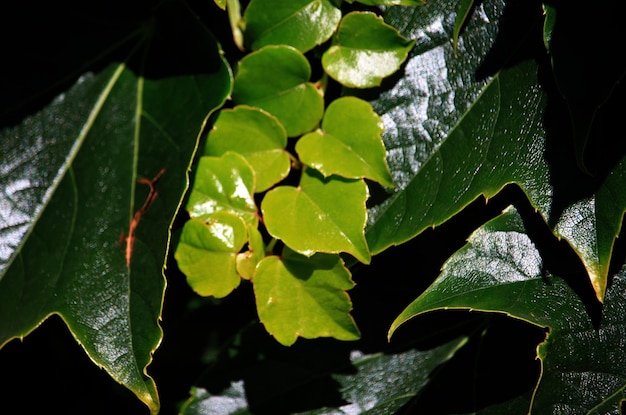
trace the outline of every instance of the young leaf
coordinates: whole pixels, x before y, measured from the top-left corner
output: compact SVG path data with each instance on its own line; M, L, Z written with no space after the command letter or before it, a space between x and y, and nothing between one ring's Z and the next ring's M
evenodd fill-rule
M334 101L328 106L322 122L322 131L317 131L301 137L295 147L301 162L319 171L326 177L334 174L348 178L368 178L388 187L394 187L386 162L384 145L381 138L383 127L382 121L367 102L354 97L343 97Z
M196 168L195 180L186 207L191 217L206 219L215 212L228 211L241 216L248 225L256 226L258 222L256 204L253 197L255 186L255 178L253 169L242 155L232 152L228 152L219 157L213 157L207 156L201 157Z
M395 28L384 23L383 19L370 12L352 12L343 17L332 45L323 55L322 62L325 72L346 87L367 88L380 85L382 79L392 74L398 70L407 57L415 42L405 39Z
M566 262L558 264L554 274L546 268L540 253L527 233L522 219L516 210L510 206L504 213L475 232L469 239L467 245L456 253L447 261L439 278L398 316L391 326L390 335L410 319L432 310L458 308L503 313L536 325L549 328L548 338L538 347L538 357L542 362L542 374L527 413L552 413L554 408L560 408L566 413L592 413L602 407L601 413L618 413L626 386L626 365L622 357L626 351L623 339L623 327L626 322L623 311L626 289L626 264L614 278L612 287L608 290L603 308L592 306L594 299L590 288L587 295L574 291L573 287L589 288L585 275L579 272L571 273Z
M236 260L236 265L237 271L242 278L249 280L254 276L258 264L265 256L265 246L262 235L257 227L248 226L248 249L244 252L238 253Z
M259 263L253 283L259 317L268 332L274 336L280 343L288 346L293 344L298 337L308 338L333 337L340 340L357 340L360 336L359 330L349 313L353 305L345 292L354 286L348 270L338 255L318 254L306 258L286 248L281 257L268 256Z
M257 108L245 106L238 106L233 109L225 109L220 111L209 133L205 147L204 154L208 156L220 156L229 151L234 151L244 156L254 169L256 178L256 192L263 192L286 177L290 170L290 157L285 148L287 144L287 136L284 129L277 119L266 112Z
M325 179L313 169L306 168L302 175L299 187L280 186L269 191L262 200L261 209L267 230L274 237L280 239L293 250L303 255L310 256L317 252L334 253L347 252L363 263L370 263L371 256L364 237L364 228L366 220L365 203L368 197L368 189L364 181L343 179L333 176Z
M312 83L308 82L311 75L311 68L308 61L301 52L291 46L281 45L279 46L266 46L245 56L239 63L232 94L233 101L237 104L245 104L261 108L275 116L286 129L288 136L296 136L312 130L317 126L323 115L324 104L322 95Z
M253 51L267 45L287 45L292 46L304 53L329 39L335 31L341 18L341 12L330 0L252 0L244 13L246 43Z
M236 259L239 252L243 247L247 238L246 225L240 216L226 211L221 211L209 215L203 220L194 218L185 222L175 253L175 258L180 269L186 275L189 286L199 295L220 298L227 296L239 285L241 279L236 270Z

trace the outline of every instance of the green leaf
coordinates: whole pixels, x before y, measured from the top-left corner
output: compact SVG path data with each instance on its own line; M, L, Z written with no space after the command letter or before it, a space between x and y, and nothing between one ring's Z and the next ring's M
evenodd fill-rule
M226 0L214 0L214 2L217 6L223 10L227 9L226 8Z
M446 71L437 70L443 75L433 81L432 87L439 92L441 86L435 80L451 86L452 82L462 82L462 90L449 89L438 93L447 96L455 91L461 93L462 100L455 96L450 105L424 114L424 100L416 99L406 107L397 108L398 97L389 103L385 96L373 106L386 122L391 136L385 137L391 173L398 188L384 203L369 211L372 219L366 233L370 248L375 254L390 246L407 241L424 230L443 223L481 195L489 199L510 183L518 184L557 235L570 243L584 263L599 301L603 299L614 242L620 228L626 200L616 187L624 174L625 164L620 158L606 167L611 169L595 178L583 175L566 157L555 155L555 149L568 144L571 137L562 131L548 137L546 117L547 96L536 76L539 69L534 62L525 61L495 72L482 87L478 96L467 92L477 85L466 84L460 79L447 80ZM390 94L400 90L405 95L430 97L432 90L421 91L424 65L447 67L448 57L454 56L450 45L446 45L426 56L418 55L406 65L407 82L399 84ZM477 24L469 20L464 36L468 45L476 45L482 36L483 45L489 45L494 38L492 28L481 30L489 16L482 16ZM416 113L421 121L406 122L406 113ZM381 105L393 106L392 113L386 114ZM433 147L432 131L441 142ZM416 155L410 151L415 148L425 149ZM425 127L439 125L430 131L424 132ZM489 24L497 24L497 17L492 17ZM604 155L616 159L620 153ZM413 19L414 24L420 24L420 19ZM458 110L467 104L465 112ZM538 12L537 19L544 19Z
M236 260L247 239L246 225L241 217L228 211L220 211L207 216L204 220L192 219L185 223L175 253L175 257L180 269L185 275L188 283L193 290L200 295L222 298L231 293L240 284L240 277L236 270Z
M233 109L225 109L220 111L209 133L203 154L210 156L220 156L229 151L234 151L244 156L254 169L256 178L256 192L263 192L285 178L290 170L290 155L285 149L287 142L287 136L284 129L277 119L264 111L256 108L245 106L238 106Z
M237 214L248 224L256 226L258 222L256 204L253 197L255 188L255 177L253 169L243 156L234 152L227 152L218 157L205 156L201 157L196 168L195 180L190 193L186 207L191 217L206 219L216 212L227 211Z
M455 54L457 50L459 37L461 30L465 24L468 16L474 4L474 0L460 0L459 3L455 20L453 36L453 43Z
M240 62L235 80L232 98L236 104L245 104L261 108L275 116L282 124L290 137L297 136L314 129L322 118L324 107L323 97L320 92L312 83L308 82L311 76L311 68L307 60L301 52L289 46L266 46L245 56Z
M366 218L365 202L368 196L367 185L361 180L351 180L334 177L324 178L314 170L308 168L303 171L299 187L280 186L269 191L262 200L261 209L267 231L275 238L280 239L293 250L303 255L310 256L317 252L334 253L347 252L363 263L369 263L371 258L364 236L364 229Z
M352 12L343 17L332 46L323 54L322 63L324 70L333 78L345 86L357 88L367 88L380 85L382 79L392 74L398 70L407 57L416 42L407 40L393 27L385 23L382 18L368 12Z
M84 73L76 83L39 111L25 118L17 126L0 131L1 170L0 203L3 214L10 211L10 221L1 220L2 266L0 278L0 344L26 336L52 314L59 315L93 362L130 390L156 414L160 408L155 384L146 369L163 336L159 323L165 284L162 274L169 241L169 228L186 186L186 173L201 129L209 113L223 104L230 92L231 74L212 37L185 8L174 2L165 2L157 9L153 28L141 21L145 43L135 43L135 53L113 63L103 62L99 71ZM155 186L156 196L136 224L129 267L122 236L128 233L136 214L149 196L149 186L139 183L137 179L152 179L163 168L165 172ZM186 44L183 49L171 45Z
M301 256L286 248L281 257L268 256L259 263L253 282L258 314L267 331L271 334L283 345L291 345L300 337L306 338L331 337L341 340L356 340L361 336L355 323L349 313L352 307L350 300L345 292L354 286L348 270L339 256L326 254L317 254L310 257Z
M387 187L394 187L386 162L384 145L381 138L383 127L382 121L367 102L354 97L343 97L334 101L328 106L322 122L322 131L313 132L301 137L295 147L301 162L320 171L326 177L334 174L348 178L367 178L378 182Z
M586 276L565 271L562 263L556 267L566 274L547 272L541 254L527 233L521 217L514 208L509 208L504 213L475 232L469 239L467 245L448 260L439 278L419 297L405 309L392 325L390 335L409 319L431 310L459 308L506 313L510 316L549 328L549 335L537 350L542 363L542 374L528 413L553 413L555 407L562 413L572 414L587 413L619 413L626 386L626 366L622 357L626 351L622 340L625 321L623 310L626 288L626 267L616 274L602 309L589 306L589 297L572 289L584 281Z
M292 46L302 52L306 52L329 39L335 31L341 19L341 11L328 0L252 0L244 13L246 43L253 51L267 45L287 45Z

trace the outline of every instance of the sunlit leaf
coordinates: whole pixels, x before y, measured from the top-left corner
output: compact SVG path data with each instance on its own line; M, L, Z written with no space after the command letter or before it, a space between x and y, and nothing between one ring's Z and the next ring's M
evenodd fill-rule
M246 223L256 226L258 220L255 201L253 197L255 186L255 175L251 166L244 157L237 153L228 152L219 157L207 156L201 157L196 167L195 178L186 207L191 217L206 219L215 212L226 211L232 212L242 217Z
M271 115L259 109L246 106L238 106L233 109L224 109L218 115L208 136L204 152L208 156L220 156L229 151L234 151L244 156L254 169L256 177L256 192L263 192L286 177L290 170L290 157L285 148L287 144L287 135L281 124Z
M368 196L367 185L361 180L352 180L330 177L325 179L313 169L308 168L303 171L299 187L280 186L269 191L265 196L261 205L264 221L268 231L273 237L283 240L286 245L303 255L310 256L317 252L334 253L347 252L363 263L369 263L371 257L364 236L364 229L366 218L365 203Z
M262 235L256 227L248 226L248 249L238 254L236 260L236 265L237 271L242 278L249 280L253 278L256 268L261 259L265 258L265 246Z
M398 70L407 57L415 42L407 40L394 28L386 24L383 19L372 13L364 12L352 12L343 17L332 45L323 55L322 62L325 71L333 78L345 86L359 88L366 88L380 85L382 79L392 74Z
M341 12L330 0L252 0L246 9L244 17L246 23L245 30L246 43L253 51L267 45L288 45L294 47L302 52L306 52L329 39L336 29L341 18Z
M191 219L185 223L175 253L175 257L180 270L184 273L191 288L200 295L221 298L231 293L239 284L241 279L236 270L236 260L239 252L243 247L247 239L246 225L241 217L227 211L220 211L207 216L203 219Z
M240 61L237 72L232 97L234 102L238 104L245 104L261 108L275 116L285 128L289 136L296 136L314 129L322 118L324 104L322 95L313 84L309 82L311 75L311 67L303 54L291 47L283 45L279 46L267 46L247 55Z
M354 97L343 97L332 102L328 107L324 116L321 131L310 133L300 138L296 146L301 162L318 170L326 177L334 174L348 178L367 178L378 182L387 187L393 187L393 183L386 163L385 150L381 137L383 123L367 102Z
M304 257L285 248L282 256L269 256L260 261L254 280L254 289L259 317L268 332L284 345L291 345L299 338L333 337L342 340L357 340L361 334L349 313L352 307L350 300L345 291L355 286L351 279L350 273L339 256L326 254L317 254L311 257Z

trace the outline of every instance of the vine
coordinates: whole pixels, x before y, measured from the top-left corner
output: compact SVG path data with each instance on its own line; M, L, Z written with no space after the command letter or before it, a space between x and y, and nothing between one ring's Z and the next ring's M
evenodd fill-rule
M179 267L195 292L203 296L226 297L245 280L252 282L259 317L268 332L284 345L292 345L299 338L333 337L342 340L356 340L361 334L350 314L352 304L346 292L354 286L346 261L346 254L366 265L372 260L365 236L370 182L391 189L394 185L386 160L386 152L382 139L383 123L369 103L348 93L349 88L374 88L402 66L415 42L407 39L366 6L417 5L422 2L403 0L359 1L364 10L344 11L340 2L327 0L251 0L241 16L239 1L216 1L217 5L229 11L234 42L246 52L236 67L231 102L215 116L195 172L195 177L186 206L190 219L185 223L175 254ZM326 96L330 83L344 87L342 97ZM323 68L320 80L312 81L312 64Z

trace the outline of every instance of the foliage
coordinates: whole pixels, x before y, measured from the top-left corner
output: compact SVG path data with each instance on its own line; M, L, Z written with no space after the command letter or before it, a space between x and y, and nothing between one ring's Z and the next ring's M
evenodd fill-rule
M626 204L626 140L616 139L625 91L620 81L626 69L615 52L622 37L611 2L593 6L503 0L422 2L416 1L263 0L202 2L167 0L134 4L48 5L34 11L18 5L2 27L19 39L7 51L0 118L0 345L5 378L14 377L2 405L16 411L34 394L65 412L136 412L197 414L272 413L567 413L620 413L626 385L624 338L625 271L622 220ZM583 16L589 27L583 32L578 25Z

